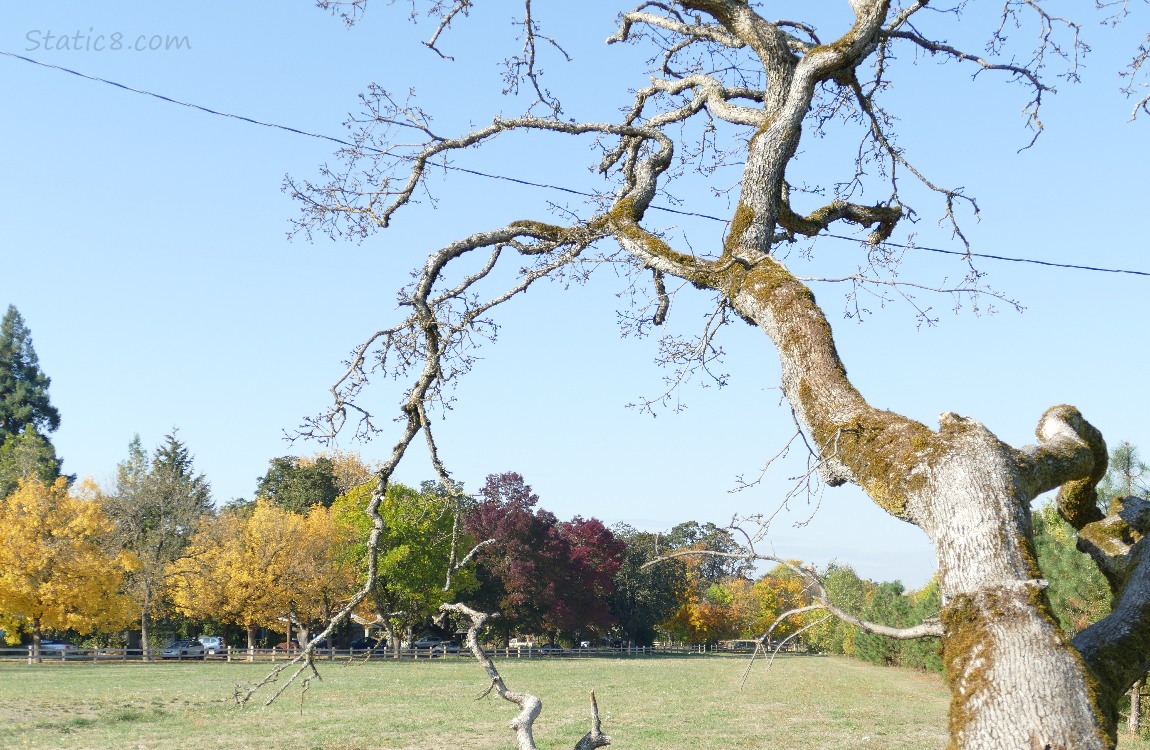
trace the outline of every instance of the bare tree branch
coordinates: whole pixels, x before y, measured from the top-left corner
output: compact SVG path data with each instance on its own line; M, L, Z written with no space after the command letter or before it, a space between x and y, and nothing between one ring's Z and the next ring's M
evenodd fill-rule
M533 736L533 724L542 711L542 701L534 695L514 692L508 689L493 662L479 644L478 636L492 615L478 611L463 604L441 604L441 612L452 612L465 616L470 622L466 638L466 645L488 676L491 685L483 695L493 691L503 699L520 707L520 712L509 726L515 732L519 750L537 750ZM593 691L591 695L592 715L591 730L576 745L576 750L591 750L609 745L611 741L607 735L602 734L597 704Z

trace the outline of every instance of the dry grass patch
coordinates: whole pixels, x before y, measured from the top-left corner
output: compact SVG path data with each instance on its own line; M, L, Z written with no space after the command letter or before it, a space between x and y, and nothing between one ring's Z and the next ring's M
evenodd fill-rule
M230 699L234 686L266 675L267 665L211 663L133 664L0 665L0 748L35 750L130 748L137 750L263 750L489 750L515 747L507 726L516 709L496 698L474 699L488 687L483 671L469 659L321 666L323 681L314 684L302 702L296 689L271 707L233 708ZM745 659L697 656L680 658L506 660L498 662L511 689L534 692L544 700L544 711L536 726L537 741L543 749L570 748L589 726L588 691L597 691L606 731L627 750L667 750L695 748L806 750L871 747L895 750L945 747L947 693L939 678L907 671L882 669L842 658L781 657L769 671L758 663L740 690ZM1121 750L1150 750L1150 744L1123 737Z

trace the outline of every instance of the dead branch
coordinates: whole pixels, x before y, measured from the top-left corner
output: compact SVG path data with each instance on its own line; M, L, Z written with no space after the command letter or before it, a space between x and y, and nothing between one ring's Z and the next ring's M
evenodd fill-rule
M520 713L511 721L510 728L515 732L519 750L537 750L533 737L533 725L542 710L542 701L534 695L514 692L509 690L491 659L479 644L478 635L492 616L459 603L441 605L440 611L460 614L469 619L471 623L467 632L466 645L485 671L490 681L490 685L483 695L493 692L520 708ZM610 738L602 733L596 700L593 691L591 695L592 713L591 730L576 745L576 750L591 750L611 744Z

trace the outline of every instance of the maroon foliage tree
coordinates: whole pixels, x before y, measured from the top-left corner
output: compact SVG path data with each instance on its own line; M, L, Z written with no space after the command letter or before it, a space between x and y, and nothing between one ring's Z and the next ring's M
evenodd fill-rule
M596 518L586 519L577 516L569 522L561 523L558 530L568 546L568 562L565 576L561 583L563 593L547 616L547 621L556 631L578 635L588 629L604 633L616 621L609 609L608 602L615 589L614 577L621 565L627 546Z
M577 518L561 524L552 513L535 507L539 499L518 473L508 472L489 476L480 493L480 500L464 518L465 531L476 540L494 540L477 555L479 588L473 598L481 607L501 613L501 618L491 624L502 629L505 642L514 630L574 634L588 628L606 630L614 621L606 605L625 546L598 520Z

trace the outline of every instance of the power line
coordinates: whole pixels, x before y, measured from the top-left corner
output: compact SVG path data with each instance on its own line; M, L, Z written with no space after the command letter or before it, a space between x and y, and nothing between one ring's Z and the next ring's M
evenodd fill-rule
M201 111L212 115L230 118L257 125L278 129L305 136L326 140L345 145L354 146L350 143L327 135L313 133L282 125L260 121L247 117L215 110L200 105L179 100L149 91L136 88L100 77L87 74L68 68L38 61L27 57L6 51L0 49L0 54L39 66L65 72L92 81L107 84L130 92L152 97L170 103Z
M328 141L345 146L383 153L381 149L355 144L338 138L209 108L198 104L187 102L146 90L136 88L100 77L87 74L68 68L43 62L0 49L0 54L42 67L61 71L88 80L109 85L127 91L203 112L211 115L234 119L252 124ZM1053 268L1132 275L1150 277L1150 272L1134 270L1061 263L1041 260L953 250L885 241L883 245L910 250L919 250L950 255L1038 265ZM599 197L594 194L554 184L535 182L513 177L443 164L444 168L485 178L511 182L525 186L559 191L590 198ZM686 211L663 206L653 205L649 208L669 213L727 223L726 219L702 213ZM846 236L826 233L819 236L855 242L860 240Z

